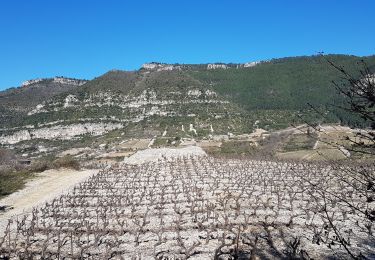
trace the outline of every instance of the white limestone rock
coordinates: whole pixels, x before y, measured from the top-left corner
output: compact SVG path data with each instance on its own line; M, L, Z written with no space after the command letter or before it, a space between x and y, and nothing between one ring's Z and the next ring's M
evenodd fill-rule
M30 111L29 111L27 115L29 116L35 114L44 112L48 112L46 111L48 110L44 109L44 105L42 104L38 104L35 109L34 109Z
M65 98L65 102L63 106L65 108L74 106L74 104L78 102L78 99L73 95L69 95Z
M181 68L181 66L168 64L163 63L159 63L153 62L151 63L147 63L143 64L141 68L145 70L150 70L163 71L180 70Z
M253 67L260 63L259 61L255 61L253 62L249 62L244 64L243 67L248 68L249 67Z
M36 78L38 79L33 79L25 81L22 83L22 87L26 87L30 85L38 83L44 80L41 78Z
M194 97L198 97L202 95L202 91L198 89L192 89L194 90L189 90L187 94L189 95L187 96Z
M193 132L196 136L197 134L197 132L192 123L191 125L190 123L189 128L189 132Z
M23 130L15 132L11 135L7 136L0 136L0 143L3 144L14 144L23 141L30 140L31 138L31 136L29 130Z
M94 136L98 136L113 130L123 128L123 125L119 123L86 123L82 124L58 125L50 127L46 127L37 129L23 130L14 132L13 134L0 136L0 143L5 144L14 144L23 141L34 139L48 139L46 140L54 139L69 140L81 135L88 134Z
M208 64L207 67L208 70L217 69L226 69L229 67L225 64Z

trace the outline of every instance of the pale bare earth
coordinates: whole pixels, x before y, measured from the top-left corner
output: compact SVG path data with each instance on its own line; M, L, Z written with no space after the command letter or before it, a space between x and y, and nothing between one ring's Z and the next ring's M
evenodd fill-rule
M99 170L86 170L80 171L69 169L61 169L57 170L49 170L37 174L37 177L26 183L25 188L14 193L0 200L0 206L9 206L13 208L4 213L0 213L0 233L4 232L8 219L16 215L30 213L33 207L40 206L46 202L63 193L66 193L78 183L83 181L98 171Z
M329 192L327 197L332 205L327 213L336 215L335 224L341 230L351 230L352 249L368 251L372 256L374 250L370 242L362 243L367 240L365 228L355 224L359 217L350 211L346 205L339 204L337 198L343 198L358 203L360 196L354 192L347 192L349 188L347 180L340 182L342 176L327 166L308 164L254 160L242 160L209 158L200 147L193 146L178 149L164 148L139 151L114 168L108 167L90 179L81 187L35 213L35 220L31 213L23 220L14 219L2 248L12 256L21 251L33 252L33 256L43 258L46 252L48 258L89 259L108 259L112 256L118 259L213 259L216 252L229 257L231 250L240 249L248 259L275 259L286 258L295 238L301 238L301 249L315 259L324 259L332 254L332 250L336 250L338 260L344 250L336 243L333 249L328 249L326 245L313 242L318 231L325 229L327 221L324 214L314 213L322 205L322 198L310 197L308 190L315 194L323 189ZM335 234L327 232L323 238L328 240ZM72 229L79 229L83 232L72 233Z
M140 150L148 148L149 142L150 144L151 139L131 139L133 140L129 140L119 145L119 148L126 149L136 150Z
M155 162L164 158L165 159L177 158L187 156L205 156L207 155L202 148L195 146L188 146L181 148L151 148L139 151L129 157L124 159L123 163L128 164L141 164L149 162Z

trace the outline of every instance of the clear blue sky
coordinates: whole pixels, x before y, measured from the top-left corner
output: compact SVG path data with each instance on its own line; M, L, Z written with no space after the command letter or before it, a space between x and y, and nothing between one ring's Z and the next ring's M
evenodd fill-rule
M375 0L223 0L100 0L0 0L0 89L17 86L24 80L40 77L64 76L90 79L100 75L111 69L137 70L145 62L155 61L172 63L244 62L289 56L311 55L317 52L351 54L361 56L375 54L375 21L374 16Z

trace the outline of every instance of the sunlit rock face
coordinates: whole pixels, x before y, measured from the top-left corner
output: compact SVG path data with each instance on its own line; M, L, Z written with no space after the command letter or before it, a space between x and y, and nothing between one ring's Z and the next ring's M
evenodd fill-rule
M153 63L146 63L142 65L141 69L148 70L163 71L180 70L181 68L182 67L178 65L174 65L161 63L151 62Z
M229 67L225 64L208 64L207 67L208 70L217 69L226 69Z
M249 67L253 67L260 63L259 61L254 61L256 62L250 62L243 64L243 67L246 67L244 68Z
M22 87L26 87L30 85L35 84L42 81L44 79L39 78L37 79L35 79L27 80L22 83Z
M5 144L14 144L19 142L24 141L35 139L45 139L49 140L52 139L69 140L74 138L78 136L87 134L93 136L98 136L113 130L118 129L123 127L123 125L119 123L116 124L112 123L86 123L82 124L57 125L50 127L44 127L36 129L30 129L17 131L11 134L7 135L0 136L0 143Z
M39 83L40 83L47 80L51 80L51 82L55 83L64 84L75 85L80 86L87 82L87 80L83 80L70 78L62 77L55 77L51 79L44 78L40 78L28 80L24 81L21 86L24 87L25 87Z

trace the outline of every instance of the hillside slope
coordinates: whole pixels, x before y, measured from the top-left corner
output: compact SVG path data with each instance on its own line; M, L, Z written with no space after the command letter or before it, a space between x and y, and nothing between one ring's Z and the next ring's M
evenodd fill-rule
M0 118L2 123L0 127L3 127L9 123L13 123L13 125L22 125L24 116L42 102L63 93L67 93L82 85L88 81L84 80L61 77L56 77L54 78L30 80L24 82L21 87L8 89L4 91L0 91Z
M338 72L328 65L327 59L343 66L356 77L360 67L358 63L362 58L373 70L375 66L375 56L361 57L338 55L320 56L288 58L242 64L225 64L221 63L196 65L151 63L145 64L139 71L126 71L112 70L101 76L89 81L58 78L33 81L20 88L8 90L0 93L0 110L1 114L0 135L0 143L4 146L24 146L23 151L36 146L48 147L52 150L64 143L70 146L77 145L77 140L83 145L89 145L100 136L106 135L116 139L167 136L178 140L184 137L207 138L213 135L227 135L249 133L258 127L273 130L304 122L301 115L311 122L321 122L321 117L310 112L308 102L321 109L327 114L326 121L356 124L355 119L326 104L342 104L342 98L337 95L331 83L332 80L340 80Z
M299 111L309 113L310 104L326 111L330 110L332 112L328 115L328 119L336 122L340 120L345 124L353 124L357 123L354 118L331 106L333 104L341 104L342 100L333 86L332 81L340 82L340 75L338 71L328 64L328 60L344 68L355 77L360 77L359 72L362 60L375 72L375 56L361 57L342 55L326 55L324 56L312 56L275 59L267 62L263 62L252 67L235 69L234 68L211 70L193 70L190 72L192 76L206 83L210 83L214 90L251 113L255 111L263 111L267 117L275 114L284 114L285 118L285 122L279 121L279 123L290 123L290 117L294 117L294 112ZM307 118L311 120L314 118Z

